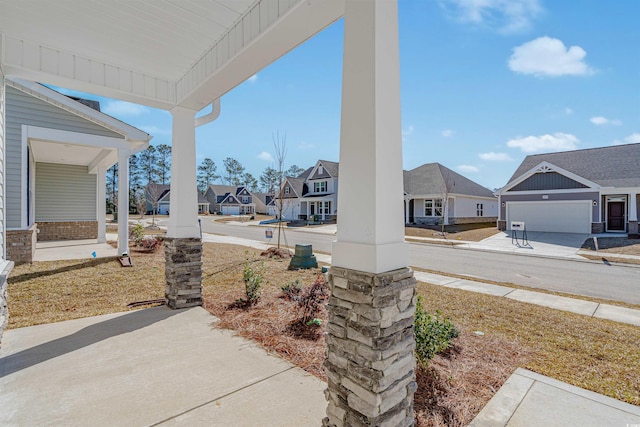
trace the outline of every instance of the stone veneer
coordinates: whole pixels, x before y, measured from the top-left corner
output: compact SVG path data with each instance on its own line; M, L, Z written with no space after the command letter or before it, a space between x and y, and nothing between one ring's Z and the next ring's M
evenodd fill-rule
M498 220L497 223L497 228L501 231L506 231L506 220Z
M364 426L410 426L414 425L413 404L413 395L417 387L415 380L415 341L413 332L416 295L416 282L411 269L405 268L380 274L366 273L332 266L330 273L331 296L328 303L329 319L327 325L325 366L328 379L328 387L324 394L328 401L327 416L323 421L323 427Z
M172 308L177 309L202 305L202 243L200 238L165 238L165 258L166 262L165 266L166 286L165 296L167 305Z
M14 263L10 261L6 266L3 271L0 271L0 347L1 347L3 332L8 322L9 313L8 309L7 298L7 279L10 272L13 267Z
M597 222L599 223L592 223L591 226L591 233L594 234L599 234L604 233L605 229L605 224L601 222Z
M35 224L25 230L7 230L6 234L7 244L7 259L12 261L16 264L32 263L34 257L36 248L37 233L36 232L37 224Z
M38 241L78 240L89 239L97 239L98 235L98 221L68 221L66 222L38 222Z
M631 236L637 236L639 233L639 226L638 221L629 221L628 224L628 234Z

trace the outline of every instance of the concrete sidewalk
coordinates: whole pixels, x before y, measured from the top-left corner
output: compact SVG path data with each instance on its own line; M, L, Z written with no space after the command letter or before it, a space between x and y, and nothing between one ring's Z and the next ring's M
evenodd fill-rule
M326 384L278 357L271 355L254 343L236 336L231 332L214 328L213 324L217 319L201 308L174 310L164 307L87 318L5 331L0 356L0 426L146 426L169 425L202 426L318 426L325 415L326 403L323 393Z
M640 425L640 407L626 403L543 376L531 371L519 368L511 376L470 424L469 427L513 427L534 426L557 427L577 426L586 427L599 427L614 426L627 427Z

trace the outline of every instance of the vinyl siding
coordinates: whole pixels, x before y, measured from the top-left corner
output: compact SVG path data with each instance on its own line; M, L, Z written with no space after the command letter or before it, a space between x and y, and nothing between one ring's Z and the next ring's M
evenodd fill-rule
M36 222L41 221L93 221L97 220L96 209L96 175L88 173L87 166L67 165L44 163L36 163L35 202L35 216Z
M22 216L28 214L21 211L21 197L26 197L27 190L21 188L22 182L22 174L27 172L22 170L22 135L21 131L22 125L34 126L118 138L123 138L123 136L39 99L7 85L6 90L6 153L8 161L6 167L6 184L7 228L20 228ZM95 205L94 207L94 220L95 218Z
M4 159L5 147L5 109L5 90L4 77L0 69L0 259L4 260L5 258L4 243L6 235L4 208L5 208L4 201L5 201L3 189L5 189L4 180L4 167L5 163Z
M518 184L508 191L509 192L540 190L588 188L587 186L572 179L556 172L548 172L546 173L537 173Z

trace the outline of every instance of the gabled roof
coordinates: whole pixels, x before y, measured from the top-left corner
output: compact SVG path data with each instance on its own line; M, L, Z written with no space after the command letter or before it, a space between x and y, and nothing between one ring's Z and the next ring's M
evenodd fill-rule
M236 194L238 190L239 186L229 185L224 185L210 184L209 187L216 195L225 195L229 193L231 193Z
M303 193L304 185L306 180L306 176L305 178L299 177L296 178L292 177L286 177L285 179L290 185L293 189L297 197L302 197ZM286 185L284 182L282 186ZM287 196L289 195L284 195Z
M581 177L605 187L640 187L640 144L620 145L562 152L531 155L526 157L510 179L507 185L533 169L543 162L547 162Z
M166 203L170 202L170 185L165 185L152 183L147 186L147 194L151 196L157 195L157 201L161 201ZM198 193L198 203L201 204L210 204L210 203L199 190Z
M157 201L161 200L170 190L170 185L166 185L154 183L147 184L146 192L149 197L155 197Z
M99 125L125 137L128 141L148 143L152 138L152 136L143 131L102 112L98 109L93 108L86 104L91 104L91 101L75 99L62 94L43 85L42 84L15 78L7 78L7 83L13 87L51 104ZM146 144L140 148L142 149L146 148Z
M403 171L404 177L404 190L406 194L415 195L441 194L445 193L494 198L494 195L490 190L463 176L454 171L449 169L438 163L428 163L408 171Z
M306 177L307 179L312 171L316 169L319 165L322 165L325 171L333 178L338 178L339 170L339 163L325 160L318 160L318 161L315 166L311 168L311 172L310 170Z

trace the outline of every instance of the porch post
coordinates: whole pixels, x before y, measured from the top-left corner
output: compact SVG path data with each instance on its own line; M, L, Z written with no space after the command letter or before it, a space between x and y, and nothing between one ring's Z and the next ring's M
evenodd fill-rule
M121 256L129 253L128 242L129 194L129 158L130 152L126 149L118 149L118 208L117 212L118 216L118 255Z
M97 189L96 211L98 228L97 241L99 243L106 243L106 168L102 167L97 167Z
M345 5L343 75L340 162L340 190L338 196L339 221L336 241L333 246L333 266L330 272L331 297L328 304L329 316L326 339L327 345L325 365L328 378L327 401L327 417L323 421L324 426L370 425L413 426L413 394L416 389L413 326L416 293L413 272L409 267L408 245L404 242L402 157L399 74L399 53L397 1L369 1L347 0Z
M184 308L193 306L202 305L201 283L202 279L202 245L198 223L198 203L196 171L195 124L195 115L196 111L178 106L171 110L173 120L169 223L165 243L166 304L172 308Z
M409 224L410 212L410 207L409 209L410 204L410 200L409 198L405 198L405 224Z
M628 233L635 235L639 233L638 221L637 204L637 197L638 195L633 192L629 194L628 221Z

